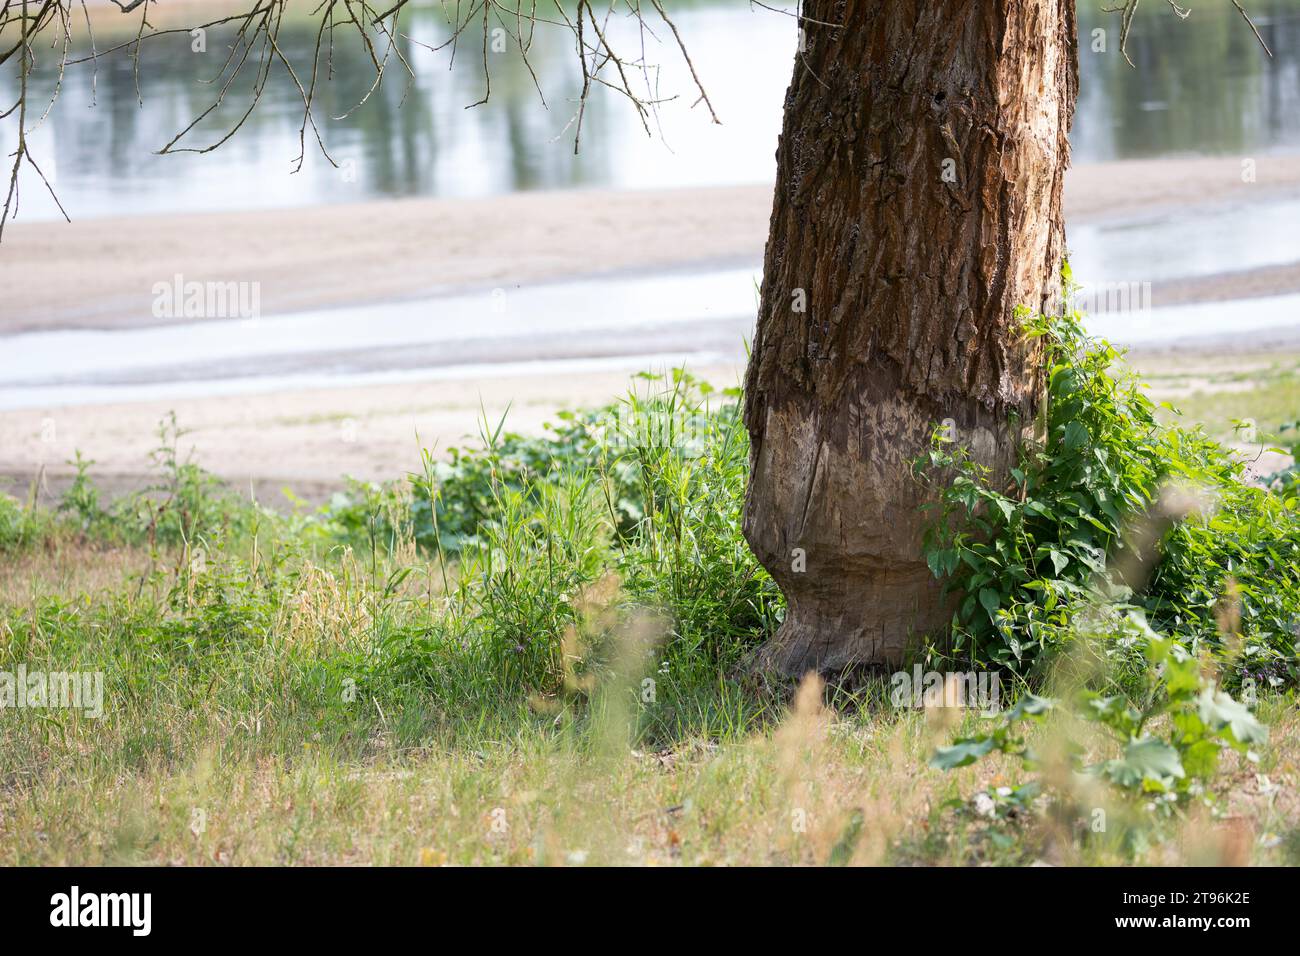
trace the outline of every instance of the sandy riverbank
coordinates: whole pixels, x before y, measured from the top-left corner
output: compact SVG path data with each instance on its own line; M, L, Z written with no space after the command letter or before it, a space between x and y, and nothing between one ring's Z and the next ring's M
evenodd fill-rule
M42 494L59 494L72 470L65 463L78 450L97 463L93 470L103 487L115 494L144 487L159 421L173 409L181 426L192 431L181 443L200 463L269 504L284 505L283 486L310 500L321 500L341 485L343 474L366 479L392 479L419 468L421 445L440 453L478 433L478 424L484 417L494 425L505 415L508 430L537 434L558 409L592 407L610 402L634 385L644 394L646 383L634 383L628 371L597 371L579 374L519 376L202 398L67 408L6 411L0 415L0 491L24 495L34 479L42 484ZM720 388L739 384L743 368L733 364L691 370Z
M662 191L588 191L527 193L475 200L397 200L285 210L13 224L0 252L0 287L6 291L0 334L41 329L114 328L157 323L151 311L154 285L182 274L187 280L259 283L263 313L408 298L454 288L503 288L555 278L687 265L746 264L760 261L772 202L769 185ZM1066 196L1067 217L1072 224L1196 204L1259 201L1281 196L1300 196L1300 156L1257 157L1256 182L1242 183L1240 159L1168 159L1079 166L1069 173ZM1161 301L1226 298L1300 290L1300 266L1197 279L1196 289L1167 290Z
M505 415L508 430L538 434L558 409L591 407L609 402L633 387L648 388L625 371L595 371L560 375L545 374L298 391L50 409L12 410L0 414L0 490L23 497L35 482L43 499L54 500L66 487L72 471L66 463L77 450L97 463L92 470L100 486L113 495L146 487L158 422L174 409L180 424L191 432L181 441L181 448L236 487L275 507L288 507L283 488L317 503L342 486L342 475L374 480L392 479L418 469L421 445L443 454L449 446L475 443L481 419L495 424ZM1150 393L1154 400L1180 399L1191 393L1248 388L1250 372L1300 361L1300 342L1287 351L1243 351L1233 354L1170 354L1166 352L1136 352L1129 355L1136 368L1156 381ZM744 367L734 362L692 369L694 373L720 387L740 384ZM1280 467L1274 455L1258 467L1262 474ZM1233 370L1248 378L1243 382L1224 380Z

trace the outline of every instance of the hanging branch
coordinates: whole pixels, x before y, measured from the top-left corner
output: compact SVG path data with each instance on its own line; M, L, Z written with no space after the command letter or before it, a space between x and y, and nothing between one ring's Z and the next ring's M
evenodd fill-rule
M1266 54L1271 58L1272 54L1255 24L1241 4L1238 0L1232 0L1233 4L1249 26Z
M1120 50L1131 67L1135 65L1127 52L1126 46L1133 18L1141 0L1126 0L1122 5L1110 7L1102 6L1102 12L1121 14ZM1239 0L1231 0L1249 26L1266 54L1271 58L1272 54L1259 31ZM1179 6L1174 0L1165 0L1176 15L1185 21L1189 16L1192 9Z
M449 49L452 64L462 34L473 25L483 29L480 65L485 87L481 98L466 108L487 104L492 93L488 43L497 23L528 71L544 108L546 102L529 54L538 27L565 29L574 36L582 86L566 130L574 126L574 149L578 150L586 103L597 85L614 91L631 103L649 137L652 117L658 127L657 106L674 98L657 96L657 72L645 59L645 35L655 38L650 21L664 24L671 33L674 47L685 62L698 95L714 122L720 122L679 31L659 0L653 0L643 15L641 0L605 0L607 6L598 13L591 0L577 0L576 16L571 19L561 0L554 0L555 18L539 14L536 0L443 0L451 32L447 40L432 48L401 32L400 18L411 0L390 0L379 7L368 0L318 0L311 14L318 22L310 63L293 63L281 42L281 31L289 0L246 0L246 10L191 25L159 29L150 22L151 0L111 0L123 16L138 11L139 24L130 40L97 50L85 0L0 0L0 66L15 60L18 83L18 99L0 114L0 121L12 118L18 127L5 205L0 213L0 230L17 209L19 171L25 163L36 171L53 196L53 191L28 150L30 81L36 66L33 40L44 35L56 36L57 79L41 120L50 112L59 96L66 67L88 64L95 68L102 57L123 53L131 58L137 98L143 104L139 80L145 46L162 38L216 29L231 31L229 49L211 82L217 90L212 102L159 149L158 153L211 153L233 138L257 109L279 64L301 104L298 155L293 159L295 173L303 167L308 129L325 159L334 165L315 115L320 82L333 80L335 42L354 42L362 48L374 71L368 89L352 107L333 119L344 119L367 102L395 63L412 83L415 75L402 50L403 42L435 50ZM206 141L194 142L204 122L218 112L244 75L251 81L246 106L225 131ZM641 49L633 54L616 48L610 36L611 21L617 14L636 20ZM80 5L91 44L88 54L73 55L71 9Z

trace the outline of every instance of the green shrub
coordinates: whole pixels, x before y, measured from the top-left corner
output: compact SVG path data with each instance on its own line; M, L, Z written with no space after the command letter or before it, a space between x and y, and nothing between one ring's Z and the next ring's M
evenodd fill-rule
M711 401L712 391L687 375L676 373L673 388L647 402L631 399L627 404L619 475L634 475L636 485L618 487L625 501L618 514L640 513L640 518L627 534L619 565L632 601L669 612L672 632L666 651L666 673L701 678L735 666L746 653L775 629L783 600L773 581L753 556L740 529L748 470L749 437L741 419L738 389L722 393L721 403Z
M1201 660L1178 642L1152 632L1139 612L1129 611L1109 626L1107 640L1130 634L1141 648L1145 666L1138 694L1109 694L1076 686L1062 702L1027 694L997 719L991 731L961 738L936 752L931 763L942 770L966 766L995 751L1020 758L1027 770L1044 770L1041 780L1028 785L1032 793L1049 792L1066 818L1077 818L1091 800L1085 798L1088 778L1099 781L1125 805L1122 842L1130 852L1154 833L1158 838L1163 821L1182 812L1194 799L1216 807L1211 784L1218 770L1220 755L1227 749L1251 756L1250 746L1266 743L1268 732L1247 707L1216 687ZM1116 755L1089 763L1072 735L1058 737L1063 754L1043 754L1027 741L1020 725L1042 723L1054 709L1065 708L1073 718L1105 728ZM1050 764L1063 760L1068 773L1062 774Z
M390 649L404 668L421 670L434 684L439 679L419 662L419 653L444 662L449 644L475 656L503 687L555 690L603 665L613 651L603 646L612 633L639 618L655 618L662 642L657 678L669 698L713 682L774 629L781 596L748 549L740 530L749 445L733 391L719 393L679 369L668 376L648 376L622 401L593 412L561 415L563 425L539 439L519 439L498 428L484 433L482 449L457 451L445 468L426 453L424 473L411 479L417 541L440 558L448 579L456 581L446 618L437 626ZM392 492L371 488L376 503ZM593 610L603 600L608 616ZM364 520L358 509L353 526Z
M1263 676L1272 681L1295 677L1294 621L1300 620L1300 523L1293 502L1248 484L1241 463L1198 429L1162 426L1140 384L1121 366L1121 355L1107 344L1086 337L1075 315L1026 321L1027 334L1043 339L1048 377L1040 440L1024 443L1008 489L993 486L991 475L940 433L920 472L940 484L940 501L925 543L930 567L960 599L952 623L955 648L973 658L1030 672L1042 654L1069 641L1076 611L1100 601L1128 600L1145 610L1153 626L1198 647L1201 642L1231 654L1240 666L1234 679ZM1225 630L1224 597L1240 606Z
M23 545L31 536L31 515L16 498L0 492L0 549L12 549Z
M597 470L615 485L611 492L618 529L627 531L641 515L634 497L634 478L619 462L609 460L601 446L605 430L620 417L622 406L616 403L587 412L559 411L555 423L547 423L541 436L526 436L507 431L504 418L493 425L483 421L477 445L450 446L447 459L435 459L431 450L424 450L424 470L400 481L366 482L348 478L346 490L336 493L316 517L336 537L353 543L390 542L400 539L398 524L406 524L416 543L427 552L454 556L478 545L482 527L499 517L499 509L508 491L536 500L539 489L571 475Z
M190 457L181 457L178 442L187 433L180 428L173 412L158 425L159 444L150 455L157 471L157 480L142 492L123 503L118 513L118 519L132 534L148 534L150 539L169 544L192 542L200 535L211 535L218 532L236 534L246 531L255 520L257 510L253 505L227 490L219 478L204 469Z
M93 534L102 528L109 517L101 505L99 491L90 477L89 471L94 462L84 458L80 451L76 451L74 458L70 463L75 469L74 480L62 497L57 508L57 513L71 518L76 528L83 534Z
M584 594L610 566L609 531L589 475L570 472L521 489L494 484L493 518L481 523L473 545L463 550L456 600L461 618L469 618L468 636L494 675L507 686L535 690L555 690L571 672L584 668L589 647L566 644L566 637L578 626ZM581 635L587 643L593 635Z
M179 439L184 435L172 413L158 425L160 444L150 455L156 470L153 482L143 490L105 505L90 473L94 464L78 451L69 463L75 469L73 480L52 511L31 505L25 508L8 496L0 495L0 549L27 546L60 535L110 544L139 544L184 545L206 535L246 535L252 528L277 521L277 517L227 489L221 480L178 452Z

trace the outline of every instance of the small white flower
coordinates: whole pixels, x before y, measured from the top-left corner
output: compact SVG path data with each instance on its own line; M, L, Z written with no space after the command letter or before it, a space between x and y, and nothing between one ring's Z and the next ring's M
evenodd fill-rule
M1256 780L1259 792L1262 796L1268 796L1277 792L1282 788L1277 784L1272 782L1267 775L1256 773Z

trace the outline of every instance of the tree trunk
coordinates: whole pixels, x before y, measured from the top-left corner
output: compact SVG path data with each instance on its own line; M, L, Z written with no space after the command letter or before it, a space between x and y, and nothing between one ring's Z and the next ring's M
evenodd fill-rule
M1042 394L1041 352L1017 335L1016 306L1040 310L1056 297L1065 243L1061 199L1077 80L1074 0L804 0L801 23L804 38L786 98L757 332L747 376L746 419L753 446L743 529L752 548L788 597L788 617L765 652L766 661L788 674L899 662L910 642L941 631L952 615L922 557L926 493L910 469L942 421L981 463L1005 473L1013 464L1019 431L1031 425Z

